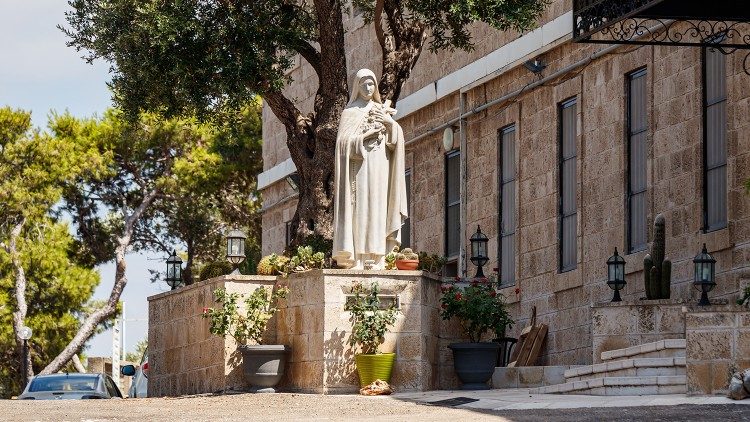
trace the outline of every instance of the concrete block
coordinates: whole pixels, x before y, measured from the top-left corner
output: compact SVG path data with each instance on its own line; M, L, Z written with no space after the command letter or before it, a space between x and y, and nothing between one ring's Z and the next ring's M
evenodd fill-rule
M497 367L494 372L492 378L492 382L493 388L518 388L518 368Z
M565 366L544 366L544 381L545 385L550 385L561 384L565 382Z
M518 387L521 388L542 386L544 377L544 367L539 366L535 367L519 367L518 376Z

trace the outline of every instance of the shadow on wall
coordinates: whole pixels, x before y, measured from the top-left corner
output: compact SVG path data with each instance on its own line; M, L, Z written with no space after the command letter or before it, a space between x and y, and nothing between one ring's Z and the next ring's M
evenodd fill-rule
M358 380L354 360L354 349L346 344L347 333L336 329L330 333L330 338L325 340L323 344L324 359L328 362L327 369L327 377L326 384L333 386L344 384L357 384Z

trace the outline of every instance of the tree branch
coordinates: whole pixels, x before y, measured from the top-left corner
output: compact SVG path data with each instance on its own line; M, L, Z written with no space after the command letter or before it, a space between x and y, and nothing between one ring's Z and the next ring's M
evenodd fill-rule
M304 40L300 40L293 45L294 50L302 56L313 68L320 79L321 77L321 60L320 53L308 42Z
M156 187L145 195L138 206L133 210L132 214L127 215L127 208L123 208L123 212L126 216L124 229L122 235L118 238L115 253L116 270L115 275L115 282L109 297L105 305L92 313L85 319L75 336L61 352L42 370L39 374L50 374L58 371L80 351L83 346L94 333L98 325L108 318L115 314L119 300L126 284L127 284L125 255L131 242L135 224L142 216L160 192ZM166 175L170 172L168 168Z

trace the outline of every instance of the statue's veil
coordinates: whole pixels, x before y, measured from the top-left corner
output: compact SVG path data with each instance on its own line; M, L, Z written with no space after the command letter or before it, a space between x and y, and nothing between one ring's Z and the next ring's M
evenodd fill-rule
M356 74L352 83L351 88L350 98L347 106L351 105L359 96L359 86L364 78L371 77L375 83L375 89L373 95L372 100L382 105L382 102L379 91L379 87L377 79L375 75L371 70L367 69L360 69Z

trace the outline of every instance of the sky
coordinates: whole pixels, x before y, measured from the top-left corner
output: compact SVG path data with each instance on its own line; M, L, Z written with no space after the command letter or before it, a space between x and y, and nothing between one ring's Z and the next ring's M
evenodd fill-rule
M50 110L61 112L67 110L76 117L89 117L95 114L101 115L111 103L111 97L106 83L111 79L108 73L109 64L101 61L90 65L80 58L82 54L65 45L67 37L55 26L65 24L64 12L70 8L65 0L0 0L0 89L0 106L9 106L31 111L34 125L45 129ZM163 257L135 254L129 254L127 258L127 284L121 298L124 302L124 351L133 351L137 342L147 337L148 304L147 297L168 290L168 286L164 282L150 283L148 268L163 272L166 267ZM112 331L106 331L90 340L86 352L87 356L110 356L112 352ZM98 299L107 299L114 283L114 263L109 263L98 268L101 274L101 282L93 296Z

